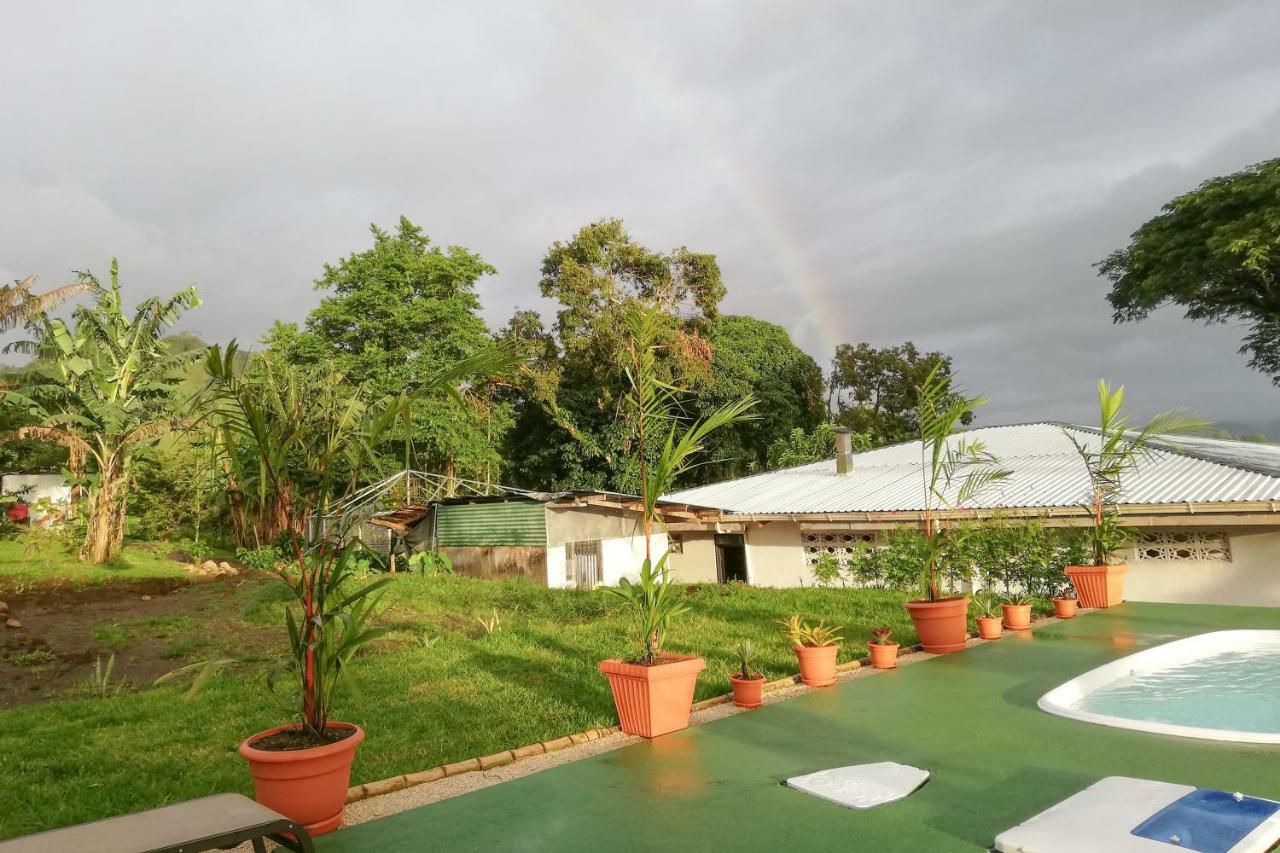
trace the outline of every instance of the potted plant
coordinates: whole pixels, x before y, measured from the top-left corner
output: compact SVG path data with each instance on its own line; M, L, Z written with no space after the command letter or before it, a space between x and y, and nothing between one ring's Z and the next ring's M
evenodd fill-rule
M1052 599L1056 618L1069 619L1075 617L1078 611L1078 600L1072 586L1068 584L1059 589Z
M969 598L951 593L944 586L951 580L951 552L960 539L941 524L937 516L939 509L957 510L985 489L1009 476L982 442L952 434L974 409L987 403L983 397L968 398L952 390L948 376L939 361L916 389L924 487L923 532L927 544L920 572L921 598L905 603L924 650L933 653L948 653L963 650L967 640L967 617Z
M743 641L736 648L735 653L738 660L737 673L730 676L734 704L741 708L750 709L761 707L765 679L763 675L752 671L751 665L756 655L755 646L749 641Z
M1065 570L1075 589L1080 606L1091 608L1112 607L1124 601L1124 582L1127 566L1120 561L1119 552L1132 536L1132 531L1122 525L1117 503L1122 491L1121 478L1136 470L1154 455L1153 442L1169 433L1197 431L1205 426L1205 422L1180 409L1157 414L1141 429L1131 429L1129 417L1124 412L1124 385L1113 389L1104 379L1098 385L1100 424L1095 435L1080 439L1070 430L1063 428L1084 464L1088 479L1088 492L1081 506L1090 519L1088 531L1091 565L1067 566ZM1169 447L1177 446L1166 438Z
M607 592L619 598L631 612L635 628L635 653L631 658L602 660L598 668L608 678L623 732L652 738L687 727L698 673L706 667L701 657L670 654L661 650L666 632L674 618L687 610L667 568L669 550L654 558L652 530L663 523L658 508L660 496L668 492L678 477L692 467L711 434L722 427L748 419L754 401L749 397L723 406L704 417L690 422L683 419L679 391L658 376L656 354L666 315L655 304L635 307L627 316L628 414L632 423L641 494L640 509L645 551L637 583L623 577L617 587L606 587Z
M1002 602L1001 606L1003 617L1003 627L1013 631L1029 630L1031 625L1032 599L1025 593L1009 594Z
M1000 606L1000 599L993 593L987 592L976 596L975 601L979 609L979 614L976 619L980 638L986 640L1000 639L1003 635L1002 626L1002 612Z
M872 629L872 640L868 647L872 666L878 669L896 668L900 643L891 639L892 628L888 627L878 627Z
M806 685L812 687L826 687L835 682L838 647L843 638L837 633L841 626L827 626L824 619L814 626L804 621L794 613L788 620L776 620L784 628L784 633L791 642L799 664L801 680Z

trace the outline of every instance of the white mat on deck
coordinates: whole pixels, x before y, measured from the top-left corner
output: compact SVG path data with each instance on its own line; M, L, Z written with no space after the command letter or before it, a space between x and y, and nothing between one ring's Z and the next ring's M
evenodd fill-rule
M1078 853L1082 851L1106 851L1110 853L1171 853L1177 849L1176 845L1132 835L1131 831L1145 820L1196 789L1190 786L1119 776L1107 777L996 837L995 850L1005 853ZM1269 819L1230 849L1232 853L1265 853L1278 830L1279 814Z
M881 762L829 769L788 779L786 783L789 787L847 807L864 809L901 799L912 793L927 781L930 775L929 771L893 762Z

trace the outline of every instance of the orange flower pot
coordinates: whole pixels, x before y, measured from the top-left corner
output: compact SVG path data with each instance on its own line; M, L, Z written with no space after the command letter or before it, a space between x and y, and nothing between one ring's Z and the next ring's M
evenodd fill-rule
M1100 566L1072 566L1064 569L1075 589L1080 607L1091 608L1108 608L1122 603L1124 599L1124 578L1128 568L1124 564Z
M872 666L878 669L888 669L897 667L900 644L896 642L888 643L873 643L869 645L869 650Z
M819 647L799 646L793 648L799 664L801 679L804 684L811 687L822 687L831 685L835 682L838 646L833 644Z
M964 649L967 641L967 617L969 600L966 596L932 602L924 600L908 602L904 605L911 617L917 634L925 651L937 654L953 653Z
M601 662L598 668L609 680L622 730L628 734L652 738L688 727L698 673L706 668L703 658L663 654L654 665L648 666L612 659Z
M763 688L765 680L762 675L751 679L743 679L738 676L731 676L731 680L734 704L740 708L751 709L760 707L762 703Z
M1053 598L1055 616L1062 619L1069 619L1075 617L1078 611L1078 601L1074 598Z
M1001 617L995 616L980 616L977 620L979 635L980 639L989 640L1000 639L1003 635L1001 623L1002 621Z
M248 761L254 784L255 800L304 826L313 837L334 830L341 821L350 780L350 772L357 748L365 736L361 727L347 723L329 723L330 728L339 727L352 729L354 733L341 741L298 750L278 751L258 749L253 745L264 738L281 732L299 729L296 725L273 728L250 737L240 744L237 752Z
M1003 613L1003 626L1010 630L1026 630L1030 629L1032 605L1028 604L1005 604L1001 605Z

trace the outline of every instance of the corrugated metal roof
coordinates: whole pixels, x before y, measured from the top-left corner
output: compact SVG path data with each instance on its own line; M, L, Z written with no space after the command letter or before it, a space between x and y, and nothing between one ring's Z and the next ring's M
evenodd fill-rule
M733 513L774 514L922 511L924 488L920 441L913 441L855 454L851 475L837 475L832 459L680 491L666 496L667 500L717 507ZM1204 438L1167 437L1144 465L1122 478L1122 505L1229 503L1280 500L1280 447ZM980 428L960 434L970 440L981 440L1012 476L984 491L964 509L999 509L1072 507L1081 503L1089 490L1086 471L1067 433L1087 446L1097 447L1099 435L1091 429L1049 422Z

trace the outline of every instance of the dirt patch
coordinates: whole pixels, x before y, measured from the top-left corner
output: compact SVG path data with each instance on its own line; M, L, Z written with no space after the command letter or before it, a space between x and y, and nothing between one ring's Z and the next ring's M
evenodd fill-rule
M279 631L244 624L237 616L244 601L236 594L243 585L260 582L241 578L221 578L199 584L179 579L154 579L86 585L45 586L6 598L12 616L23 625L17 629L0 627L0 708L37 703L88 692L96 671L104 672L113 653L115 657L110 676L111 686L123 682L126 689L150 686L154 679L191 661L220 656L271 655L280 642Z

